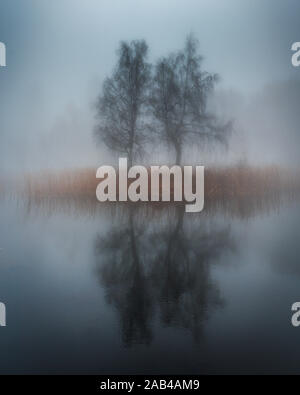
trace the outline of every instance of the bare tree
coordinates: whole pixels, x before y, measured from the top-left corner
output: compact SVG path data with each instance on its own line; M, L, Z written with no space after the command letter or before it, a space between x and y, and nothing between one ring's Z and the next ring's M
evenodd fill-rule
M133 158L142 152L143 145L145 137L145 128L143 115L147 98L147 91L149 86L150 76L150 66L146 61L148 49L146 42L143 40L137 40L130 43L121 42L118 52L118 61L115 69L111 77L106 79L103 85L103 91L99 98L97 105L97 114L99 122L95 130L95 134L98 141L104 141L107 146L114 151L128 155L129 165L132 165Z
M231 127L230 123L223 125L218 124L216 117L208 113L207 108L207 101L209 93L212 91L217 80L218 76L201 70L202 58L198 53L198 41L190 34L186 40L184 49L159 60L156 66L153 79L151 96L150 101L154 117L158 124L154 128L158 127L159 131L167 143L173 146L176 152L176 163L181 164L183 147L186 142L200 142L204 140L216 140L225 143Z

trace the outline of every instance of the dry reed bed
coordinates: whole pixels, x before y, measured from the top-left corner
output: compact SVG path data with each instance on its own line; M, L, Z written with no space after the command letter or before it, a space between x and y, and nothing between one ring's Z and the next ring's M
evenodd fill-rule
M222 168L205 168L205 199L228 199L236 197L244 197L259 196L267 194L298 194L300 190L300 178L297 172L280 168L274 166L262 167L255 167L243 165L238 165ZM55 173L47 172L36 174L27 174L24 180L23 193L33 198L53 197L94 198L97 185L102 180L96 179L96 170L91 168L86 169L63 171ZM173 183L171 177L171 201L173 192Z

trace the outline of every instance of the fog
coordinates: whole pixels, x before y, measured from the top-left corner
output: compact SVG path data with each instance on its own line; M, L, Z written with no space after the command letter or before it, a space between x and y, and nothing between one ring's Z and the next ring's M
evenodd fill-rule
M227 149L208 147L184 155L190 159L204 164L213 162L224 163L246 159L250 162L298 165L299 161L297 151L300 141L299 124L300 70L291 66L291 45L300 38L299 20L300 4L295 0L282 1L278 0L231 0L224 2L213 0L144 1L136 0L99 1L89 0L82 2L78 0L45 1L29 0L22 2L15 0L2 0L0 7L0 40L7 45L7 67L0 67L0 117L1 121L0 144L0 173L30 171L51 168L62 168L98 166L113 159L104 146L96 146L92 136L95 123L95 100L100 92L103 80L111 72L116 60L116 50L120 41L144 38L149 46L149 61L154 63L160 57L183 46L186 34L193 32L199 41L205 69L220 74L220 79L215 94L211 99L211 106L222 118L234 120L234 131ZM146 160L161 161L172 153L159 151L157 142L152 150L153 157Z

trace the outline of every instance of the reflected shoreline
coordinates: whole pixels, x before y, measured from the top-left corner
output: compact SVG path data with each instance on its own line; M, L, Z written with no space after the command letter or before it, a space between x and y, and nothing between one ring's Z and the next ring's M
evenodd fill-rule
M30 197L14 195L5 199L15 201L20 208L28 215L48 215L63 214L75 216L100 217L114 218L119 220L133 210L142 218L160 219L163 215L164 218L172 217L178 209L184 209L184 203L170 202L109 202L102 203L98 202L96 198L88 197L75 198L61 197ZM186 213L191 220L199 220L206 217L212 217L221 215L225 217L234 218L245 220L252 218L258 215L268 215L285 207L294 202L299 202L298 198L289 194L281 193L276 194L267 194L256 196L233 197L229 199L206 199L204 205L203 211L199 213Z

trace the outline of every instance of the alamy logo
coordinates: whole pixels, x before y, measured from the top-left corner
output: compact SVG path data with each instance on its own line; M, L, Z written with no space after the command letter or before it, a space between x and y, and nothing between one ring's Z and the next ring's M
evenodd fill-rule
M300 325L300 302L295 302L292 306L291 310L294 312L294 313L291 320L293 326L295 327L299 327Z
M6 326L6 308L5 304L0 302L0 326Z
M294 52L291 59L291 62L294 67L296 67L300 66L300 42L294 42L292 45L291 50Z
M204 204L204 166L196 166L194 174L192 166L184 166L183 169L179 166L175 165L170 168L167 166L151 166L149 170L143 166L133 166L128 169L127 164L127 158L119 158L119 168L117 173L113 166L102 166L97 169L96 177L102 181L97 185L96 193L97 199L101 202L109 201L114 202L119 201L123 202L129 200L133 202L141 201L146 202L150 201L155 202L161 201L170 202L171 198L171 189L174 202L188 202L185 206L185 211L194 213L202 211Z
M5 67L6 65L6 47L4 43L0 42L0 65L1 67Z

